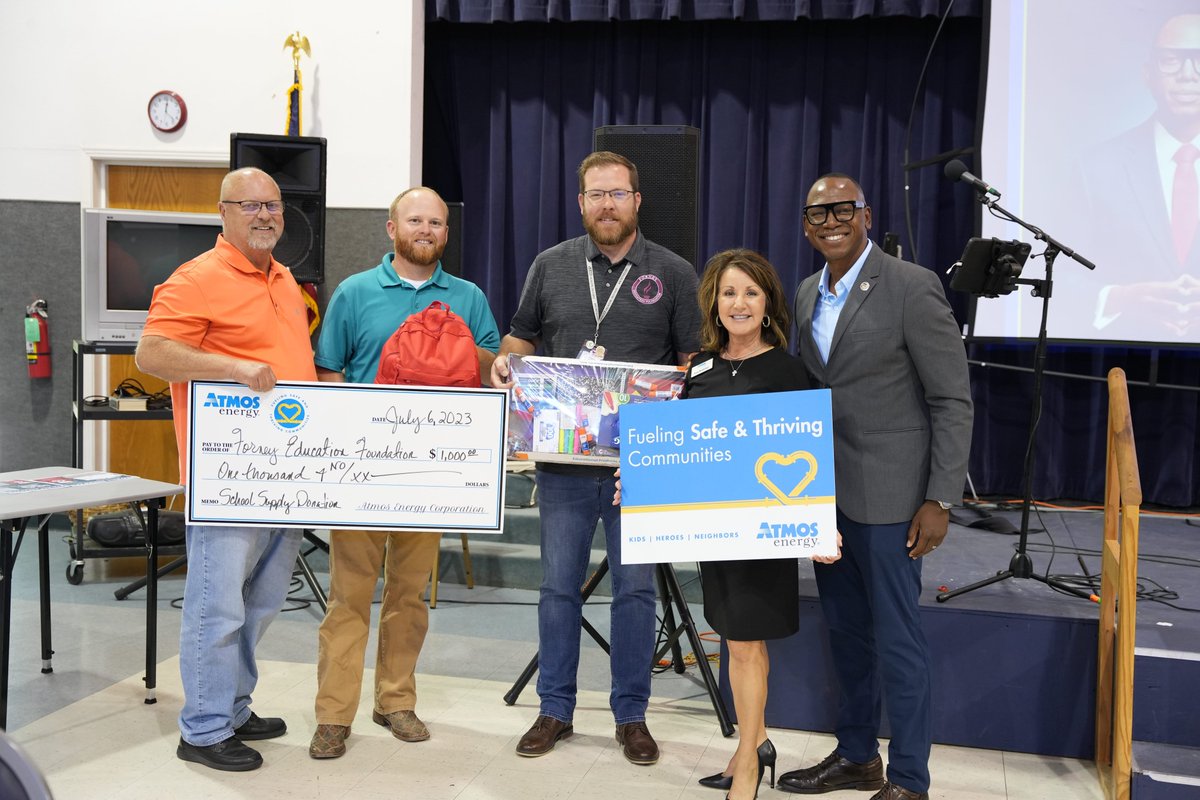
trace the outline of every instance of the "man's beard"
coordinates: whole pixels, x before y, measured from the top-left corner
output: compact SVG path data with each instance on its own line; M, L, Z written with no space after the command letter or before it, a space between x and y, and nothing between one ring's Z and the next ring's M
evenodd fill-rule
M273 251L278 242L281 237L281 233L277 226L271 230L251 230L247 238L247 243L250 248L254 250Z
M616 231L600 229L596 221L591 219L585 219L584 226L586 231L593 240L599 245L611 246L621 243L637 230L638 222L637 215L633 214L631 218L622 221Z
M436 265L443 253L446 245L420 246L408 239L397 237L395 247L396 254L401 258L415 265L428 267Z

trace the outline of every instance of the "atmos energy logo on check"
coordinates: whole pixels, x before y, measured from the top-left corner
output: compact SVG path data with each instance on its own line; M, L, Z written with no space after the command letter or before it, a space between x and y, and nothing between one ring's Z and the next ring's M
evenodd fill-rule
M239 416L255 418L259 416L261 403L261 398L255 395L221 394L214 392L208 392L202 407L220 409L216 412L223 416Z

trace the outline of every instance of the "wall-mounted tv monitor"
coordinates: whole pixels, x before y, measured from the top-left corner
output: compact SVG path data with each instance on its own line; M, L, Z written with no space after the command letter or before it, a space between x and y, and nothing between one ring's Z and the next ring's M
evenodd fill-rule
M85 340L96 342L136 342L140 337L155 287L169 277L178 266L213 247L221 228L220 215L116 209L84 209L82 225L82 335Z

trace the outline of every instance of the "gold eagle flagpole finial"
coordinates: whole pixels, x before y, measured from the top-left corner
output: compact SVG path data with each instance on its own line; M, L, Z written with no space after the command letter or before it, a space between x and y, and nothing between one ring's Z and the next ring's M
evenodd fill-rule
M294 69L299 70L300 55L301 51L306 55L311 58L311 51L308 39L297 31L288 36L284 43L284 49L291 47Z

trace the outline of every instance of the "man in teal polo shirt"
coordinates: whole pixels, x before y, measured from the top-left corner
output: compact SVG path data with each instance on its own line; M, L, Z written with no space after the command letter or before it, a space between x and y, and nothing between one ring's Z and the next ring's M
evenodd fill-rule
M375 679L373 721L389 728L397 739L412 742L429 739L429 731L415 713L415 667L428 626L428 610L422 598L440 543L440 533L390 533L375 531L339 531L331 537L329 607L319 632L317 726L308 752L315 758L341 757L359 701L372 602L381 566L384 572ZM348 278L337 287L327 309L315 357L319 381L373 383L384 343L409 316L440 300L465 321L473 334L482 375L487 375L499 344L498 329L483 292L475 284L445 273L440 262L448 236L447 207L436 191L420 186L401 193L392 203L386 229L395 246L376 267Z

